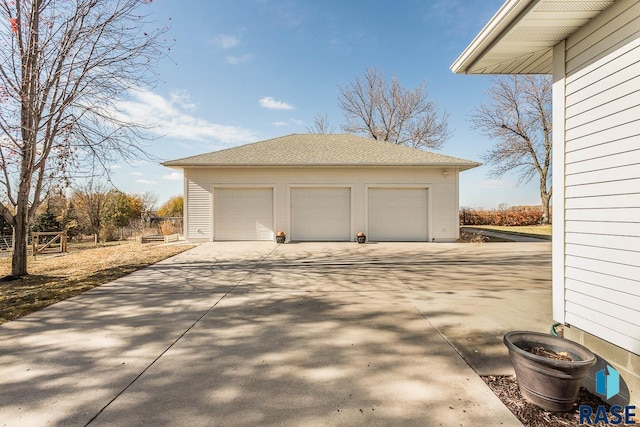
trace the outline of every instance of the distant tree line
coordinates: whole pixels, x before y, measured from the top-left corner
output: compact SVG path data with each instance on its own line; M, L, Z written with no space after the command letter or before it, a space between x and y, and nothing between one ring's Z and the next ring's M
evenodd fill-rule
M543 216L543 208L540 206L518 206L508 207L502 205L497 209L492 209L488 210L480 209L474 209L466 207L461 208L459 214L461 225L487 225L510 226L521 226L538 225L544 223Z
M156 198L152 193L135 194L127 193L99 184L77 189L67 194L61 193L49 196L38 211L31 227L32 232L66 231L69 238L85 235L96 235L100 241L109 241L116 240L122 237L125 231L129 234L139 234L150 227L159 226L161 221L162 217L182 217L183 196L174 196L156 210ZM8 230L2 230L6 234Z
M157 216L166 218L170 217L174 218L183 216L184 202L183 196L174 196L162 205L157 211Z

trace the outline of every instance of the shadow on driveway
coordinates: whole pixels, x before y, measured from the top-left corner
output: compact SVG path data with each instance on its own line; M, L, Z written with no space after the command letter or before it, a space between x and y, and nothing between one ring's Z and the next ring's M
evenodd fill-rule
M547 328L550 306L550 244L449 245L445 244L290 244L207 244L19 320L0 326L0 419L3 425L185 425L478 425L520 425L464 361L469 362L477 372L503 370L506 353L500 341L506 330Z

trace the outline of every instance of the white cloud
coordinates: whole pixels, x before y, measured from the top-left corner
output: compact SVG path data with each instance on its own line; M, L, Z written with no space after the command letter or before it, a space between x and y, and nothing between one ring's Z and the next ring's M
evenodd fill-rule
M144 175L140 172L131 172L131 175L137 176L141 176Z
M118 115L121 119L138 123L149 128L148 132L157 136L165 136L182 140L199 141L217 141L227 143L243 143L252 142L256 139L253 131L235 126L216 124L194 115L195 105L191 103L188 93L184 91L177 92L170 95L169 99L152 92L132 90L130 94L132 99L117 102Z
M170 100L172 103L185 110L191 112L196 110L196 105L192 101L189 93L185 90L181 90L170 93Z
M211 42L216 46L224 50L227 50L236 47L240 45L240 40L236 36L223 34L218 34L211 39Z
M260 99L259 102L262 107L269 109L286 110L291 110L295 107L285 102L276 100L272 97L268 96Z
M287 121L277 121L272 123L272 125L280 127L288 126L292 125L297 126L302 126L304 123L304 121L292 118L291 118Z
M135 181L135 182L143 184L157 184L157 182L152 180L143 179L139 179Z
M178 172L173 172L173 173L166 175L165 174L162 178L166 180L181 181L183 178L183 174Z
M243 55L237 56L230 55L226 57L226 61L230 64L235 65L250 61L253 57L253 55L248 53Z

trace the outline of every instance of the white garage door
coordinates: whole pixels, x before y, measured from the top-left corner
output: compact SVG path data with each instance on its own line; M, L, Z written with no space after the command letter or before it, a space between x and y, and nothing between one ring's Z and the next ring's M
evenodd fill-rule
M291 240L304 241L351 241L351 200L349 188L292 188L290 193L291 207L290 213L291 217Z
M423 188L369 188L368 193L368 228L369 234L368 239L372 241L427 241L427 189Z
M214 240L274 240L273 211L273 188L214 188Z

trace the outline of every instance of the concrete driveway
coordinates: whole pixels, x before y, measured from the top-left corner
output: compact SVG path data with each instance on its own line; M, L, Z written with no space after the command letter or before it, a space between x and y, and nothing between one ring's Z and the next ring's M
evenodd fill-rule
M190 251L0 327L0 426L19 425L154 425L226 426L289 425L423 425L520 425L476 374L512 373L501 338L506 331L520 329L547 331L551 323L551 243L439 244L397 243L382 244L328 243L275 244L274 243L205 243Z

